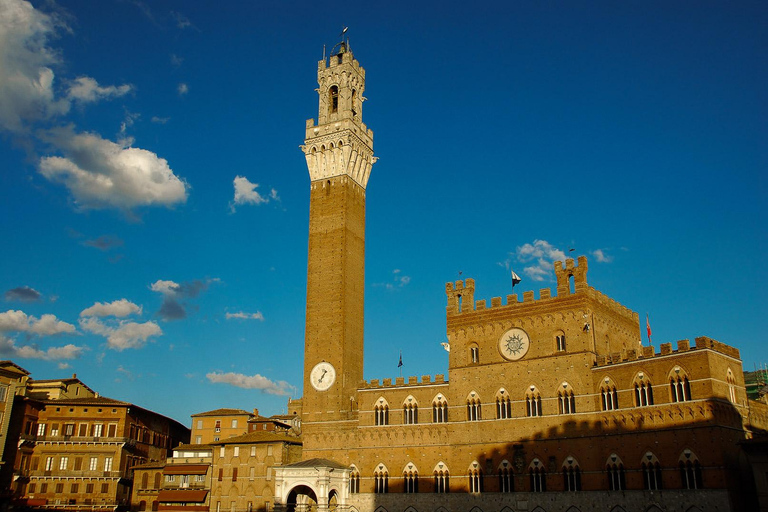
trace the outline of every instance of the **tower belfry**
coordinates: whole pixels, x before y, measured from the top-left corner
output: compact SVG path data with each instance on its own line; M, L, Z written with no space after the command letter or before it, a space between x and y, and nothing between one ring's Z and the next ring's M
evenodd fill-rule
M373 133L362 121L363 94L365 86L365 71L354 58L347 41L337 45L329 58L319 61L317 74L319 105L317 125L312 118L306 122L306 138L302 146L311 180L304 374L303 418L304 426L311 429L313 424L354 418L357 410L356 391L363 378L363 344L365 225L365 192L372 165L377 160L373 155Z

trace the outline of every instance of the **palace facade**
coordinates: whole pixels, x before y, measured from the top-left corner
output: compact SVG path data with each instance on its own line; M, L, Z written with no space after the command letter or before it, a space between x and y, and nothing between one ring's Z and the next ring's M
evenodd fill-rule
M661 344L659 352L642 344L638 314L589 286L587 258L555 263L556 289L475 300L475 282L470 279L446 284L446 320L450 351L447 374L363 381L363 327L366 188L373 163L373 133L361 120L366 73L344 42L318 64L319 121L307 120L304 151L310 176L309 243L303 396L301 402L303 462L275 468L275 508L281 510L430 511L646 511L747 510L754 506L752 472L738 443L765 432L768 421L767 404L747 399L739 350L706 337Z

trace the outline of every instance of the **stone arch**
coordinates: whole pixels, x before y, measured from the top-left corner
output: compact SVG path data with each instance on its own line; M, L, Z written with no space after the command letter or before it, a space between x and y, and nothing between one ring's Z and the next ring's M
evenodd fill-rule
M536 508L531 511L532 512L546 512L546 510L540 506L537 506Z
M419 512L412 506L410 506L406 508L404 512Z
M565 511L568 512L581 512L580 509L575 506L571 506Z
M471 512L484 512L478 506L474 506L470 511Z
M472 390L467 396L466 400L467 408L467 421L477 421L482 418L481 411L481 400L479 395L476 391Z
M386 508L382 506L380 506L376 508L374 512L388 512Z
M616 506L612 508L610 512L626 512L626 510L622 507L618 505L616 505Z
M317 496L314 490L306 484L298 484L290 489L286 496L286 512L295 512L297 505L317 505Z
M538 388L535 384L530 384L525 391L526 415L530 417L542 416L542 403L541 394Z
M664 512L659 507L654 504L655 505L651 505L644 511L647 512Z

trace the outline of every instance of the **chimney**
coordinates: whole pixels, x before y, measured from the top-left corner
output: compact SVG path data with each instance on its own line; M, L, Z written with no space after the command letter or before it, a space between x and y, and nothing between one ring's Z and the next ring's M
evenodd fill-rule
M259 412L258 408L254 408L253 411L253 415L258 418L259 416Z

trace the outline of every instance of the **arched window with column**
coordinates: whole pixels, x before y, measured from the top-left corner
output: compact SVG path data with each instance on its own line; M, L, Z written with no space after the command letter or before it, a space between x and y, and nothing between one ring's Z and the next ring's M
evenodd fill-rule
M442 461L437 463L433 471L434 477L434 493L448 493L450 489L449 484L449 471L447 465Z
M644 479L644 489L649 490L662 490L662 472L660 463L656 455L651 452L647 452L643 457L641 463L641 467Z
M546 492L546 471L542 462L536 457L531 463L528 468L530 484L530 492Z
M403 471L404 486L403 489L404 492L409 494L414 493L418 493L418 471L415 465L410 461L405 467Z
M403 404L404 419L403 423L410 425L418 423L418 403L415 398L411 394L405 400Z
M360 492L360 473L357 467L353 463L350 467L350 494L356 494Z
M568 456L563 463L562 468L564 485L563 489L566 491L581 491L581 473L579 464L574 457Z
M615 410L619 408L618 394L615 382L609 376L605 376L601 384L600 391L601 406L603 411Z
M606 463L606 471L608 478L609 491L618 491L625 490L626 488L625 472L622 460L615 453L610 455Z
M482 418L481 411L481 403L480 398L477 392L471 391L467 397L467 421L478 421Z
M527 389L525 398L526 404L526 415L529 417L535 417L542 416L541 396L536 386L532 385Z
M483 476L482 469L480 465L477 461L473 461L470 465L468 469L468 474L469 492L474 494L478 494L483 492Z
M378 426L389 425L389 407L387 402L384 397L380 397L377 401L374 407L374 424Z
M638 372L634 380L634 384L635 406L638 407L654 405L653 392L653 387L648 377L642 372Z
M389 476L387 467L381 463L374 469L374 493L379 494L388 493L389 488L388 485L388 480Z
M448 406L446 398L440 393L434 397L432 405L433 407L433 423L443 423L447 422Z
M509 394L504 388L500 388L496 395L496 415L497 419L507 419L511 418L511 402Z
M670 402L683 402L692 400L689 380L686 372L678 365L671 370L669 375L670 389Z
M563 382L559 387L557 391L559 414L572 414L576 412L575 403L575 396L572 387L567 382Z
M498 468L499 478L499 491L503 493L514 492L514 474L512 465L506 459L501 462Z
M679 459L679 464L681 480L681 487L684 489L694 490L703 488L703 483L702 468L697 456L690 449L685 449Z

